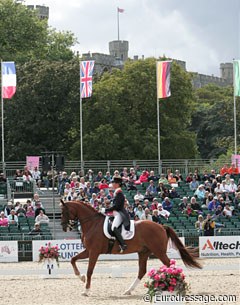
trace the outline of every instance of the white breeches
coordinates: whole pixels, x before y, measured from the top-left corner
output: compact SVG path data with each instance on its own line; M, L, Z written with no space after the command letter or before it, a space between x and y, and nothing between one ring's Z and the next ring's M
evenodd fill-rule
M112 229L113 232L114 228L117 228L121 225L122 221L122 217L120 213L116 211L113 211L114 218L111 229Z

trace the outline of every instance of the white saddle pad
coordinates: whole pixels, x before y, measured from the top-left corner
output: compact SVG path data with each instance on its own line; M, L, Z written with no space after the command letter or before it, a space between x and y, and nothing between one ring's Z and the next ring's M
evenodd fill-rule
M133 238L135 234L135 229L134 220L130 220L130 229L129 231L125 230L124 226L122 224L122 229L121 233L124 240L129 240ZM110 239L116 239L115 237L110 235L108 231L108 226L109 216L106 216L103 227L103 231L106 237Z

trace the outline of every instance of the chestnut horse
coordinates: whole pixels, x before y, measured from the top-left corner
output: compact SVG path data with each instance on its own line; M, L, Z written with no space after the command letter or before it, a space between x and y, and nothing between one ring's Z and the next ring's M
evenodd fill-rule
M170 266L170 261L166 253L169 238L178 250L185 265L191 267L202 268L196 259L195 250L186 248L182 243L172 228L158 224L154 222L145 220L135 222L135 236L130 240L126 240L127 248L122 255L137 252L139 259L139 267L138 276L129 288L124 294L130 295L131 293L146 273L147 260L150 254L154 254L158 258L167 266ZM61 201L62 212L61 219L62 228L66 232L68 228L71 228L72 220L78 219L81 225L83 236L83 243L85 247L84 251L78 254L71 259L71 263L73 267L75 275L80 277L80 279L85 283L85 276L81 275L76 265L76 260L89 258L87 273L87 278L86 289L83 295L88 295L91 283L91 278L95 265L100 254L107 254L109 241L103 232L103 225L106 216L103 214L97 211L89 204L79 201L71 201L65 202ZM112 249L111 254L119 254L119 246L116 240Z

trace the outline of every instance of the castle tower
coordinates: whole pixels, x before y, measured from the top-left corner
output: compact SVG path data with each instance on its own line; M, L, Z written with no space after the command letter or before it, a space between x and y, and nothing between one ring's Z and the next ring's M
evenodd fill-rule
M229 84L233 84L233 64L231 63L221 63L220 66L220 72L221 78L225 79Z
M128 55L129 45L128 41L114 40L116 41L113 41L109 42L109 52L113 57L118 59L124 62L128 59Z

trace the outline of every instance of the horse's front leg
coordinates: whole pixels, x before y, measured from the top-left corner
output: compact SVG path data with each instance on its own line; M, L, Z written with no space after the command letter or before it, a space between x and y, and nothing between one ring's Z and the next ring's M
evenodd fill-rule
M80 272L76 264L76 261L81 259L85 259L89 257L89 253L87 249L86 248L83 252L79 253L73 257L72 256L71 262L75 275L80 277L80 278L84 283L85 281L85 275L80 276Z
M82 294L86 296L90 295L89 294L89 292L91 285L91 280L92 274L98 258L99 254L93 253L95 254L91 253L90 252L89 259L87 274L87 280L85 293Z

